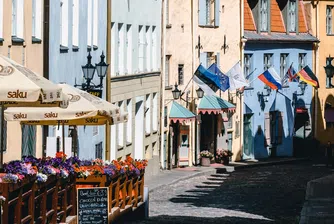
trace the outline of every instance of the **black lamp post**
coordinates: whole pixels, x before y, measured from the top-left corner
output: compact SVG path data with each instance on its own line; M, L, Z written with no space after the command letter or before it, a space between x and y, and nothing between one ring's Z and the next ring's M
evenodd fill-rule
M298 86L301 90L301 94L299 95L304 95L307 84L308 83L302 82L300 82Z
M172 94L174 99L175 100L179 99L181 94L181 90L178 89L178 85L176 83L175 86L174 90L172 90Z
M87 64L83 66L82 67L83 74L86 81L86 83L82 83L81 85L77 85L75 80L75 87L81 87L83 91L84 90L87 91L98 88L101 89L103 88L103 79L106 75L109 64L106 64L104 60L105 58L103 51L100 57L101 57L101 61L98 64L92 65L91 61L92 57L90 53L90 51L87 57ZM90 82L93 80L95 72L96 69L97 73L97 74L100 78L100 84L96 85L93 83Z
M267 86L266 85L263 92L257 92L258 100L260 103L261 101L261 99L265 97L269 96L271 92L271 88ZM265 98L264 101L264 102L268 102L267 98ZM264 93L265 92L267 93Z

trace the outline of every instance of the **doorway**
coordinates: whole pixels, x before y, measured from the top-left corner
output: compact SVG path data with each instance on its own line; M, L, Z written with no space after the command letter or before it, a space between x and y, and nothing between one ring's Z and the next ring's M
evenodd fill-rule
M188 166L189 164L189 126L185 126L183 125L181 126L180 127L180 139L179 156L179 166Z
M243 159L253 159L254 157L253 144L252 125L252 121L251 123L252 114L245 114L244 117L244 125L243 123L244 132L243 151Z

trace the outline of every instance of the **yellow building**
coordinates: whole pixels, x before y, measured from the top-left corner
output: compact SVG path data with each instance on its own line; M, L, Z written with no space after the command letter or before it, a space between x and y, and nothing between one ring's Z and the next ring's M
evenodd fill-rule
M42 41L43 19L43 0L31 0L27 1L21 0L0 0L0 54L8 57L20 64L30 69L38 74L43 75L43 45ZM6 152L4 152L4 162L16 159L21 159L22 153L27 154L33 154L37 157L42 157L42 132L40 127L35 128L21 127L18 122L12 122L7 126L6 137ZM21 143L26 141L34 141L35 149L23 147L21 147ZM28 132L36 135L28 137ZM22 137L21 130L27 134Z
M223 73L227 71L240 60L240 5L238 1L201 0L191 1L165 0L165 8L163 22L163 83L165 90L163 100L164 115L162 119L162 147L164 151L162 159L163 166L169 167L174 166L191 166L199 163L200 151L205 149L214 152L217 148L224 149L229 149L234 152L233 161L241 153L241 138L239 106L240 99L234 94L226 92L217 92L217 96L229 101L236 105L236 112L232 114L228 122L214 126L222 121L222 117L227 117L226 113L199 113L201 99L197 97L196 91L198 87L192 80L193 75L200 64L207 68L215 61ZM180 110L187 109L193 112L196 117L188 113L188 119L176 119L170 114L175 112L173 108ZM176 83L183 94L179 100L173 100L172 92L175 88Z
M306 16L308 20L309 26L312 30L312 34L320 40L320 43L314 46L315 50L315 55L314 66L320 87L316 90L314 90L314 111L313 115L314 125L314 137L319 141L321 145L327 144L328 140L334 142L334 84L332 80L333 72L327 74L324 67L328 64L330 66L330 55L334 57L334 25L333 21L334 15L334 0L320 0L312 1L304 1L304 5L306 10Z

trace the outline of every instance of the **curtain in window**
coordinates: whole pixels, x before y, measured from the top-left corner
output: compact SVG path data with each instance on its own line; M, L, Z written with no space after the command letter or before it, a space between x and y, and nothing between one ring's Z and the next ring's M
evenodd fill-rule
M32 155L30 156L35 156L36 150L36 126L24 125L22 125L22 147L21 145L22 152L22 156L27 156Z

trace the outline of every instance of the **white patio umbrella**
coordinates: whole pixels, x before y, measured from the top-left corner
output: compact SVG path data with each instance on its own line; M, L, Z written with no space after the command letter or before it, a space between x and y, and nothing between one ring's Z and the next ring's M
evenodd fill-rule
M56 125L60 124L65 125L94 125L115 124L127 121L127 112L121 112L119 107L102 99L88 93L66 84L59 84L62 88L63 92L69 96L69 103L66 108L54 107L42 108L20 107L14 108L14 107L6 109L4 113L5 119L8 121L19 121L23 124L32 125ZM63 150L64 148L64 140L63 142Z
M4 108L9 107L15 107L28 106L37 107L62 106L62 101L67 99L62 93L62 89L59 85L55 84L50 81L26 68L12 60L0 54L0 93L1 115L1 123L0 128L3 132L4 126L3 117L4 119ZM4 137L2 132L1 132L0 141L0 168L2 168L3 162L3 145Z

